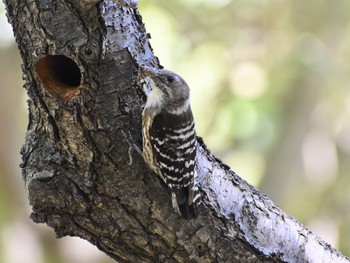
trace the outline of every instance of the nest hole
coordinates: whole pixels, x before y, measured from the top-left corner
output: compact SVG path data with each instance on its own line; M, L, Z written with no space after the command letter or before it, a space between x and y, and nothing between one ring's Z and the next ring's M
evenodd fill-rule
M66 101L75 95L81 86L81 73L79 68L77 64L71 59L63 55L49 55L39 59L36 65L36 71L44 87L53 97Z

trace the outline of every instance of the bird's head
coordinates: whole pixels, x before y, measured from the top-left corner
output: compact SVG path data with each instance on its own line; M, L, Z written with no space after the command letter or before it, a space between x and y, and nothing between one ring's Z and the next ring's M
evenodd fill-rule
M189 109L190 97L190 91L188 86L184 79L176 73L166 70L147 67L141 67L141 78L150 77L152 80L152 90L148 98L146 106L155 107L153 106L159 107L166 110L171 113L179 115Z

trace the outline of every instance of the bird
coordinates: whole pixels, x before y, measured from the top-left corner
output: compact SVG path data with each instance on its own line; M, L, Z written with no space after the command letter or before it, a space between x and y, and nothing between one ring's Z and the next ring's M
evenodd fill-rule
M195 174L197 143L194 119L190 105L190 90L185 80L180 76L172 71L143 66L141 69L141 77L145 78L150 77L152 90L147 96L147 100L142 115L143 158L148 165L162 180L169 187L172 197L172 205L176 212L185 219L197 218L198 212L198 206L200 199L200 195L195 180Z

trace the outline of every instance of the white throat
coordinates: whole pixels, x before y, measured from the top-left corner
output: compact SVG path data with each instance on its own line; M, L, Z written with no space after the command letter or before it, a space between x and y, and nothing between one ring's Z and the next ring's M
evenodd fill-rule
M145 108L156 108L160 109L162 106L164 99L164 95L160 88L155 85L154 84L152 80L152 90L148 96Z

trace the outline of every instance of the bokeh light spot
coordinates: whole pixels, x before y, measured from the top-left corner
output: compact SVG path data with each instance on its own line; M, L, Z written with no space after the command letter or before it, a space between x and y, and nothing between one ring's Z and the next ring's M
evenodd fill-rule
M238 97L244 99L253 99L257 98L263 94L266 90L267 84L267 80L265 71L256 63L252 62L243 62L233 69L230 76L230 86L233 93Z
M303 164L306 177L311 181L316 184L324 184L329 182L336 174L338 166L338 162L334 142L325 134L320 132L314 131L316 132L311 132L306 136L302 145L302 152Z

